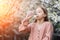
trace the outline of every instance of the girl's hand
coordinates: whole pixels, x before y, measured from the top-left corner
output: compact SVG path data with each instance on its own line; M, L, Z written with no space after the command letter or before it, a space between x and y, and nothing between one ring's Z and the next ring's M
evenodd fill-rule
M21 25L20 24L19 31L19 32L23 31L27 28L25 26Z
M34 15L33 11L29 11L29 13L27 13L26 17L22 20L22 24L25 23L29 23L29 21L33 16Z

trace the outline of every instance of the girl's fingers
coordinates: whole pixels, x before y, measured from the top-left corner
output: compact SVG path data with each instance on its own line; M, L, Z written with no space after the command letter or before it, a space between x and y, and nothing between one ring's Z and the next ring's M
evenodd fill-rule
M23 22L21 23L28 22L28 18L27 20L26 18L21 21Z
M19 28L19 31L21 31L25 30L25 27L21 25Z

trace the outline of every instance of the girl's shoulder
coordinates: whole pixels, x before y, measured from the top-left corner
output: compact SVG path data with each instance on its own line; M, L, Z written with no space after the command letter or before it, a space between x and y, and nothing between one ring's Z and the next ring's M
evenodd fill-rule
M50 22L45 22L45 28L48 30L53 30L54 28L53 29L53 24Z
M45 22L45 24L44 22L45 26L51 26L49 27L53 26L51 22Z
M51 26L52 23L48 21L47 21L45 22L43 23L48 25L49 23Z

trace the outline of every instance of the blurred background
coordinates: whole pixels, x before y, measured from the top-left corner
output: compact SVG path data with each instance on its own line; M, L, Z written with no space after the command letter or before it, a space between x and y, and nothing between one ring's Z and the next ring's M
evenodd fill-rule
M25 17L28 12L28 11L33 10L34 10L34 7L35 9L37 2L38 4L42 4L46 5L46 7L48 11L48 16L49 20L53 23L54 29L53 39L51 40L60 40L60 0L0 0L0 40L28 40L29 34L30 33L23 34L23 33L18 31L18 27L19 27L21 23L21 19L22 21L24 17L25 19ZM31 19L31 21L32 21L32 20Z

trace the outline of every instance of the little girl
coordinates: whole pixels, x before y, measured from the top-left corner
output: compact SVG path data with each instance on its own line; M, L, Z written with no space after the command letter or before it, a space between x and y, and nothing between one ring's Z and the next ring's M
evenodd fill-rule
M48 21L48 16L47 11L45 7L46 6L41 5L37 7L36 11L36 15L35 19L36 19L34 23L29 24L29 19L34 15L32 13L27 16L26 17L22 22L21 26L19 27L19 31L22 32L26 33L24 32L30 32L30 35L28 40L51 40L52 39L53 29L53 24L52 26L51 22Z

